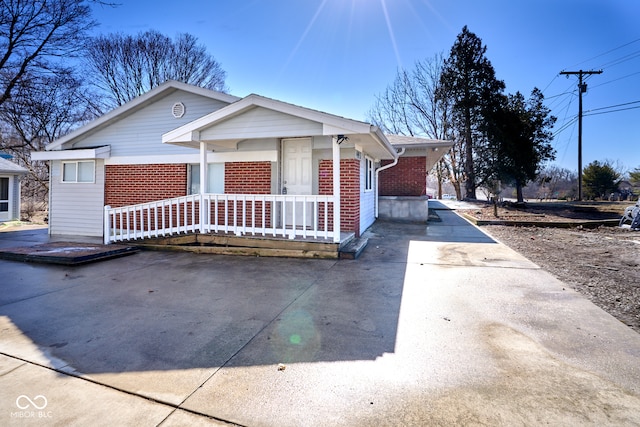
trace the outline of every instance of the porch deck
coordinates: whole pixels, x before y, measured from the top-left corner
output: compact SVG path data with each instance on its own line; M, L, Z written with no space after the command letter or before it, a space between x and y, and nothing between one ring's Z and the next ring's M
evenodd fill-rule
M355 236L353 232L334 232L339 226L339 207L333 195L278 195L240 194L207 194L191 195L134 205L113 208L105 205L104 226L104 244L122 242L152 249L170 249L203 253L240 254L259 256L287 256L321 258L337 258L344 252L347 258L355 258L363 246L359 245L346 249Z
M341 233L339 243L331 240L297 237L293 239L281 237L245 236L237 236L231 233L208 233L190 232L185 234L152 238L136 241L128 241L127 244L150 250L168 250L207 254L237 255L270 257L325 258L333 259L340 258L353 258L357 256L352 248L354 240L357 240L354 233ZM362 242L355 246L364 246Z

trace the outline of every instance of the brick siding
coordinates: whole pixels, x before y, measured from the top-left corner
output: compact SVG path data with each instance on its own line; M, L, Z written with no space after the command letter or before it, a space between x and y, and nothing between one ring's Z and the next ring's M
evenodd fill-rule
M348 231L355 232L356 236L360 236L360 160L352 159L347 160L341 160L340 165L341 195L340 199L341 211L341 231ZM329 195L333 194L333 161L324 159L326 160L320 160L319 169L319 195ZM330 206L328 212L328 219L331 231L333 220L333 207ZM324 210L320 211L320 222L324 222Z
M227 194L271 194L271 178L272 174L270 162L234 162L225 164L225 182L224 192ZM248 225L252 225L252 217L253 203L249 201L246 204L245 218ZM265 208L265 226L271 226L271 220L272 202L267 202ZM243 216L242 203L237 202L235 219L238 224L242 224ZM234 219L233 214L233 207L231 204L228 214L229 223L233 224ZM262 212L262 202L255 202L255 213ZM262 226L262 222L261 215L257 214L256 222L256 226ZM219 211L221 225L224 217L224 209Z
M106 165L105 178L105 204L113 207L117 207L143 203L186 195L187 187L187 164L149 164L147 165Z
M425 195L427 171L426 170L426 157L400 157L397 165L379 173L379 194L382 196L418 196ZM391 161L383 161L382 166L391 163Z

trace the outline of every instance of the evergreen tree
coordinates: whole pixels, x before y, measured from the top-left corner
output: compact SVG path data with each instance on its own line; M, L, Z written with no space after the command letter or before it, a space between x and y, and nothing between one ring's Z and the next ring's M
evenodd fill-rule
M630 180L633 185L640 185L640 167L636 167L634 170L629 173Z
M492 107L494 100L501 94L505 87L504 82L497 79L492 65L485 55L487 47L483 46L481 40L465 26L452 47L449 56L446 60L441 78L442 91L453 99L453 112L456 124L464 142L464 154L463 161L466 183L466 198L476 199L476 172L474 163L475 155L479 148L484 142L482 128Z
M486 185L493 186L493 180L497 180L503 184L516 186L517 202L524 202L522 189L527 183L536 179L544 162L555 159L555 151L551 145L552 135L550 130L557 118L550 116L550 111L543 103L544 97L540 89L534 88L528 101L519 91L515 94L497 98L500 101L495 103L486 123L487 139L487 144L479 150L478 168L481 182Z
M620 180L621 174L617 172L609 161L605 161L601 163L597 160L590 163L583 171L583 183L587 197L594 198L599 197L605 199L607 194L615 191Z

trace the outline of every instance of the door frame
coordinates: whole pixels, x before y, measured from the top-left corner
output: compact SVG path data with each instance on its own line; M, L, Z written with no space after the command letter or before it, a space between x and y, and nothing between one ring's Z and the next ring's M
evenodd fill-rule
M284 181L286 174L286 154L285 145L287 141L307 141L310 151L308 170L310 174L310 181L308 191L303 195L311 195L313 194L315 179L314 179L313 156L313 137L291 137L289 138L281 138L280 143L280 162L281 166L279 168L279 186L278 193L283 194L283 189L288 186ZM313 216L311 211L307 211L307 216L306 221L309 225L312 220ZM282 216L279 211L277 214L279 224L282 219ZM296 219L296 224L300 224L301 222L300 218ZM291 218L287 218L286 221L288 224ZM297 212L296 218L299 215ZM289 215L287 211L287 217Z
M8 202L8 210L5 212L0 212L0 222L12 220L13 204L15 197L13 193L13 176L9 175L0 175L0 178L8 178L8 193L7 191L8 200L5 201Z
M314 183L313 168L313 137L293 137L291 138L282 138L280 142L280 148L281 154L280 158L281 162L281 166L279 169L279 175L280 175L278 192L282 195L283 188L287 186L284 182L286 168L286 160L285 145L286 141L307 140L311 151L311 155L309 161L309 170L311 174L311 182L309 191L309 195L313 194Z

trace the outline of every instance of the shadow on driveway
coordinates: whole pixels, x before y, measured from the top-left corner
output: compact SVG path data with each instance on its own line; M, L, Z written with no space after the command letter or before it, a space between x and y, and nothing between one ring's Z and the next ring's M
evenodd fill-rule
M386 353L394 353L401 300L410 241L494 242L450 210L437 211L442 220L428 225L378 222L368 231L369 245L358 261L345 261L219 256L164 252L143 252L134 256L86 266L68 267L0 261L4 278L0 287L0 316L3 322L20 331L49 357L67 365L64 369L87 373L146 371L222 367L244 349L233 361L233 365L262 365L282 363L358 360L374 360ZM40 231L15 234L17 241L42 243L48 237ZM6 351L12 344L5 327L0 334L0 351ZM1 244L6 245L8 233L4 233Z

